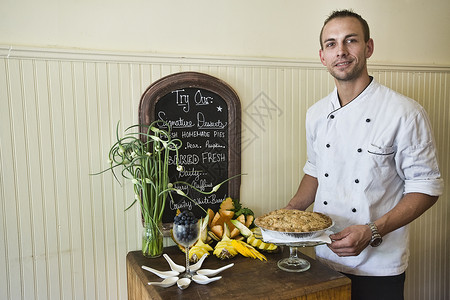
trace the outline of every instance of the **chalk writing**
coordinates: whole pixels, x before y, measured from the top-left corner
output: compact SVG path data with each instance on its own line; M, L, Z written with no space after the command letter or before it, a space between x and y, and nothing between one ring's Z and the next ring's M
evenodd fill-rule
M194 97L196 106L197 105L207 105L211 103L212 103L213 97L204 97L201 92L201 90L197 90Z
M202 191L205 191L206 189L210 190L209 189L213 188L213 184L205 179L202 179L198 182L195 181L191 184L193 184L193 186Z
M170 182L187 181L192 187L180 184L176 184L175 188L180 189L205 209L210 208L217 210L221 202L227 197L228 189L228 183L224 184L216 193L208 195L201 194L198 190L208 192L217 184L228 178L228 105L220 96L205 89L191 88L178 88L161 97L155 107L155 114L157 119L164 120L170 126L172 137L181 138L182 146L179 150L177 162L174 155L169 157L169 176ZM172 222L177 209L183 210L188 209L193 211L195 215L199 217L205 213L190 200L172 192L172 197L166 203L166 208L163 218L164 223ZM177 164L184 166L182 171L176 170Z
M222 203L225 199L227 197L223 197L219 198L216 194L211 194L213 195L205 195L204 197L200 197L195 199L196 202L201 205L206 204L218 204Z
M177 203L171 200L169 203L170 207L170 209L175 211L178 209L182 210L187 209L192 210L193 202L187 199L182 199L181 201L177 201Z
M222 145L216 142L210 142L210 140L208 139L205 144L205 147L211 149L221 148L223 149L227 147L224 145Z
M224 162L226 161L226 157L224 153L217 153L207 152L203 152L202 155L202 163L213 163Z
M193 122L191 121L186 120L181 117L175 120L171 120L167 118L166 119L166 114L164 111L160 111L158 114L159 119L167 122L171 128L190 128L195 126ZM168 127L164 125L160 127Z
M182 139L191 138L195 138L204 137L208 138L211 136L210 132L204 131L183 131L181 134Z
M225 138L225 132L214 132L214 137L219 138Z
M179 92L184 92L185 90L184 89L180 90L176 90L171 92L176 94L176 104L181 107L182 107L184 112L189 112L190 105L189 104L189 95L187 94L182 94Z
M222 120L208 121L206 119L203 113L201 112L200 111L197 115L197 127L200 129L223 129L226 127L227 123L228 122L223 123Z
M179 154L178 157L178 164L183 166L184 165L197 165L200 161L200 159L198 155L196 154ZM174 156L170 155L168 161L169 165L176 165L177 162Z
M186 142L185 150L186 149L198 149L202 148L201 146L196 143L188 142Z
M190 169L186 169L180 172L179 176L182 177L191 177L196 181L198 181L202 175L206 175L208 174L200 170L196 170L193 168Z

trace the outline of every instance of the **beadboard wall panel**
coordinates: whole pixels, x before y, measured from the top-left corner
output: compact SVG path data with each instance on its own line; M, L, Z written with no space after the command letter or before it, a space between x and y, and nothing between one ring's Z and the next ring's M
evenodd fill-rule
M318 62L241 58L149 56L133 54L22 48L11 50L0 46L0 279L0 299L127 299L125 258L128 251L140 249L140 227L138 207L123 211L132 202L133 192L129 182L116 183L110 174L90 176L106 167L108 149L114 140L116 123L120 120L120 130L137 122L140 96L151 83L166 75L184 71L203 72L224 80L236 90L242 102L242 171L248 175L242 177L241 201L258 215L285 205L297 188L306 158L304 123L307 108L334 88L334 81ZM411 225L411 263L407 272L406 299L448 299L450 280L449 243L449 193L447 188L437 204ZM449 67L370 65L370 73L380 82L420 102L429 113L434 130L442 173L446 186L450 186L450 108L448 102L450 91Z

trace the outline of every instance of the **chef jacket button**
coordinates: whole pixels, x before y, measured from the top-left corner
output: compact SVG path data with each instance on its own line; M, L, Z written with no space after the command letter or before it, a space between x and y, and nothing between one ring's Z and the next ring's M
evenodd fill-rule
M324 176L327 177L330 175L327 173L325 173Z
M359 148L358 147L357 152L362 152L362 150L363 149Z
M326 201L324 201L323 204L326 205L329 203Z
M356 213L357 209L356 211L356 208L352 208L352 212L355 213Z
M359 179L355 179L355 183L359 183Z
M333 119L334 119L335 116L334 115L330 115L330 118Z
M326 144L326 147L329 148L330 148L330 144Z
M368 118L366 120L367 123L371 122L371 120L372 119Z

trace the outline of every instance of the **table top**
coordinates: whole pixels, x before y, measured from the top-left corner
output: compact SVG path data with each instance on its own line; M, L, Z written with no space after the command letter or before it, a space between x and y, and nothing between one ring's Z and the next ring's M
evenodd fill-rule
M170 270L170 267L164 257L152 258L145 258L140 251L129 252L127 256L128 268L133 271L140 280L151 298L156 299L306 299L305 295L325 293L323 291L332 291L332 297L324 294L324 299L349 299L350 293L350 280L340 273L328 268L319 262L299 252L298 256L308 260L311 265L310 269L304 272L287 272L278 268L277 263L280 259L289 257L289 247L282 247L278 253L266 254L267 261L261 261L239 255L231 259L221 260L211 254L203 263L202 268L216 269L234 262L234 266L220 273L221 279L206 285L201 285L194 282L185 290L180 290L176 285L166 288L148 285L149 281L163 281L159 277L140 268L144 265L162 271ZM164 248L164 253L167 253L174 262L181 265L185 265L185 254L175 246ZM343 291L346 296L338 296Z

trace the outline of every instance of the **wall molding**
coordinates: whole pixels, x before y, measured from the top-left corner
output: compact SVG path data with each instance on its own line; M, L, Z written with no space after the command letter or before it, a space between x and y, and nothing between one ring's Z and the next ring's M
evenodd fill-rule
M21 59L35 59L50 60L104 62L127 63L142 63L146 64L155 62L160 63L183 65L227 65L242 66L283 67L320 69L324 68L319 61L290 59L286 58L256 57L209 56L191 55L182 56L173 54L158 54L154 53L107 51L78 49L72 48L68 49L62 48L47 48L16 46L0 45L0 58ZM450 66L442 65L395 64L393 63L373 63L369 61L368 64L369 70L379 71L384 70L408 71L427 72L450 72Z
M307 157L304 132L306 109L334 89L334 81L319 60L301 61L271 58L182 56L145 53L128 53L48 48L0 46L0 134L1 140L0 199L0 234L5 242L0 244L0 279L0 299L109 299L127 299L125 256L129 251L139 249L141 225L139 207L123 212L130 203L131 185L118 186L111 175L87 176L106 167L109 147L114 140L117 121L124 127L137 121L139 100L148 85L167 75L183 71L203 72L226 81L240 97L242 110L242 172L250 174L242 178L240 199L258 215L284 206L297 189L302 167ZM450 190L446 189L437 204L411 224L411 256L404 297L411 300L448 298L448 270L450 266L447 244L443 243L450 232L448 217L450 206ZM417 101L428 111L434 132L445 185L450 186L449 119L450 67L374 64L370 61L369 70L377 81ZM164 245L174 245L167 237Z

